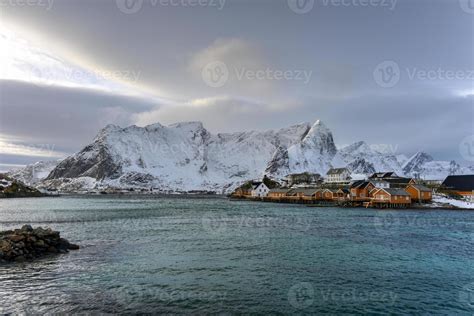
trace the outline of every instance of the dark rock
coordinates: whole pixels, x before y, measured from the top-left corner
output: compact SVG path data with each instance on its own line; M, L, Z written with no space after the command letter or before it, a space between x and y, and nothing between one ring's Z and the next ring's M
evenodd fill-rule
M25 236L21 235L11 235L9 238L10 240L14 242L18 242L24 240L25 238Z
M69 244L68 249L71 250L78 250L80 247L78 245L74 244Z
M41 239L36 241L35 246L41 248L45 248L46 246L45 242Z
M43 227L34 228L29 225L25 225L20 229L18 229L0 232L0 263L16 261L14 262L21 262L34 259L42 256L60 253L63 254L68 252L68 250L75 250L79 249L79 245L71 244L65 239L60 237L60 233L49 228L44 229Z
M22 226L21 230L24 231L29 232L33 231L33 229L31 225L26 225Z
M51 246L49 247L48 247L47 251L50 253L57 253L58 251L55 247Z

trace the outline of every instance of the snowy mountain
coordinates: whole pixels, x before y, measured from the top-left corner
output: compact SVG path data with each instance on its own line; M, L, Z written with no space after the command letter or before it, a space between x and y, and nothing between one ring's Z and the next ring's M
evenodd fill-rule
M386 171L384 170L394 171L398 174L403 174L398 158L394 154L388 153L383 153L376 150L371 147L364 141L360 141L340 149L333 161L333 165L337 167L347 167L354 173L370 174L376 171Z
M59 160L55 161L40 161L20 169L16 169L11 171L7 173L7 175L17 180L28 185L34 185L48 176L51 171L58 165L60 161Z
M474 166L466 167L462 167L454 161L436 161L429 154L422 152L418 152L408 159L402 167L404 175L429 180L440 180L445 178L449 175L462 174L474 174Z
M332 167L331 162L337 152L331 131L318 119L305 134L300 141L287 148L280 146L274 154L267 166L266 172L273 176L282 177L288 174L307 172L324 174Z
M58 179L83 178L97 180L97 186L120 188L142 187L176 191L203 190L221 191L247 180L263 176L268 163L278 147L288 148L300 142L311 129L311 125L306 123L275 131L231 133L212 135L198 122L187 122L164 126L157 124L144 127L131 126L126 128L110 125L101 130L93 142L78 153L62 161L45 180L45 185L52 184L57 187Z
M101 130L93 141L79 152L59 162L38 163L11 174L25 182L34 184L43 189L57 189L65 191L116 189L139 189L181 192L195 190L203 190L219 192L228 192L245 181L260 178L265 174L280 179L291 173L311 172L324 175L331 167L348 167L354 175L370 174L374 172L394 171L398 174L429 179L444 179L447 175L454 174L474 173L474 167L460 167L456 162L436 161L426 153L418 153L409 158L401 154L396 155L386 150L380 150L362 141L337 149L331 131L319 120L313 124L304 123L277 130L213 134L206 130L201 122L184 122L166 126L155 124L144 127L131 126L126 128L110 125Z

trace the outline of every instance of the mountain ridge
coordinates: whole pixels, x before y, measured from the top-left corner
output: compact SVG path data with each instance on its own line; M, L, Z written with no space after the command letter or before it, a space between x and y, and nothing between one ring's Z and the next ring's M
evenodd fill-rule
M260 178L266 175L279 179L291 173L310 172L324 174L332 167L348 167L353 173L368 174L377 171L394 171L399 175L442 178L450 174L457 173L474 172L474 167L461 167L456 162L436 161L429 155L421 152L407 158L403 155L377 151L362 140L338 149L335 144L332 132L322 121L318 120L313 123L302 123L279 129L263 131L249 131L230 133L210 133L201 122L194 121L171 124L167 126L157 123L141 127L133 125L124 128L110 124L101 129L91 143L78 152L61 161L42 179L36 179L35 184L48 189L81 190L112 188L122 189L139 188L154 189L160 191L180 191L203 190L223 193L250 179Z

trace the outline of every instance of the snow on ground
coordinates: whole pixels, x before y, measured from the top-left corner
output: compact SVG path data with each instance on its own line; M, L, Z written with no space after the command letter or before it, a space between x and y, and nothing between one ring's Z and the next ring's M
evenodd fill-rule
M433 206L436 207L444 205L442 204L447 204L451 205L455 207L469 209L474 209L474 202L470 202L466 200L459 200L451 199L443 195L434 195L433 198Z

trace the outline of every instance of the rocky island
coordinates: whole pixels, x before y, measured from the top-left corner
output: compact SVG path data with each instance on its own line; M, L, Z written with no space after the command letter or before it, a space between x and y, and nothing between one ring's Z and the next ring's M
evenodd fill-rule
M8 176L0 173L0 198L5 198L28 197L40 197L45 195L35 188L31 186L26 185L20 181L19 181Z
M54 231L50 228L43 229L42 227L34 228L29 225L25 225L20 229L11 230L0 232L0 263L13 262L11 261L20 262L31 260L53 254L67 253L70 250L78 250L80 246L70 243L65 239L60 237L60 232Z

